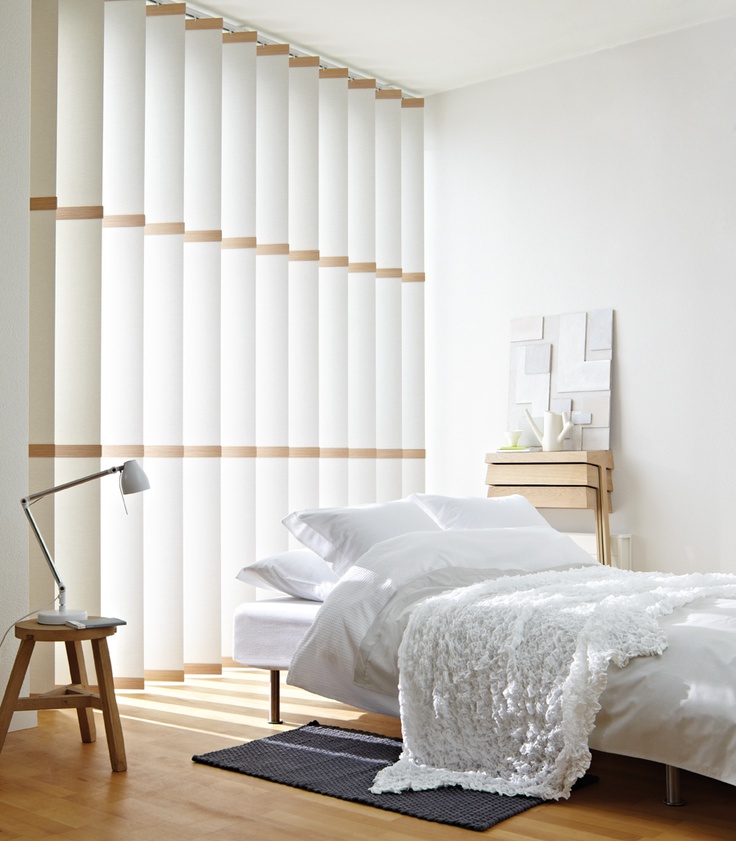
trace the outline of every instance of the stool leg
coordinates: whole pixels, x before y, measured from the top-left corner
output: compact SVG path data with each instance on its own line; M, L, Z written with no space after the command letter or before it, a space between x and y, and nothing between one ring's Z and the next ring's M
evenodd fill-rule
M123 734L115 695L111 661L107 644L107 639L103 638L91 640L99 687L99 691L111 763L113 771L126 771L127 765Z
M35 643L33 639L22 639L13 666L0 709L0 752L4 744L20 693L25 676L28 668Z
M78 684L83 689L88 691L89 687L81 641L66 641L65 645L72 684ZM96 728L92 707L77 708L77 713L81 737L84 743L91 743L96 741Z

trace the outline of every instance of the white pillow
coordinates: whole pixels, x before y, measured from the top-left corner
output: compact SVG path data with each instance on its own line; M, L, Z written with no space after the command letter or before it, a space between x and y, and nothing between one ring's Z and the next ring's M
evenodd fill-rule
M286 528L302 543L330 564L339 577L348 569L372 546L387 539L411 532L440 530L437 525L419 506L408 500L399 500L390 502L340 508L307 509L291 513L282 521Z
M456 497L416 493L408 497L419 506L444 530L458 530L544 526L549 526L548 522L526 498L517 494L501 497Z
M257 561L244 567L236 577L243 582L259 587L275 590L295 597L316 601L323 601L338 581L338 577L329 565L317 555L308 549L299 549L273 555Z

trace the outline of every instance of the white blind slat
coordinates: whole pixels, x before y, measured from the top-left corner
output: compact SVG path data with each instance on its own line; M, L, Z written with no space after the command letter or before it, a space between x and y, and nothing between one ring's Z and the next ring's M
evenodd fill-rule
M218 670L221 655L229 655L232 615L240 599L254 594L234 580L241 565L294 545L280 521L292 508L358 504L398 497L423 488L423 459L401 457L424 447L423 109L403 107L398 94L378 95L371 82L349 83L347 71L320 71L317 59L290 60L285 45L262 48L246 37L224 36L217 21L189 22L178 6L162 14L142 0L103 4L95 0L67 0L59 6L58 47L47 25L34 34L36 172L40 206L60 206L59 220L33 223L45 243L33 295L54 301L34 315L35 334L49 326L35 367L49 370L54 401L32 394L32 437L39 453L48 445L53 469L32 474L72 479L130 455L143 459L152 489L128 505L132 516L124 517L113 489L96 485L59 501L47 525L73 592L88 608L126 615L132 631L115 639L115 672L124 679L181 677L186 668ZM55 125L54 76L58 75L59 126L51 141L39 128Z

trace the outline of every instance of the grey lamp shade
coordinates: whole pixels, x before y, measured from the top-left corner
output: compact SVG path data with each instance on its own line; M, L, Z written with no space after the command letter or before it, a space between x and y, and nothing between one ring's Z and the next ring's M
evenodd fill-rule
M121 486L123 494L131 494L141 492L150 488L150 483L146 474L136 460L129 460L124 463L121 478Z

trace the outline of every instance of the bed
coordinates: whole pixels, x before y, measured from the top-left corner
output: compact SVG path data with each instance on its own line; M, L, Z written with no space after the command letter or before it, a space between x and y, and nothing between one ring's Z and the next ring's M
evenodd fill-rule
M305 548L275 556L241 573L243 580L281 591L282 598L242 605L235 618L234 659L244 664L272 670L271 720L278 720L278 673L287 668L289 683L365 710L391 715L404 715L399 702L398 649L417 605L431 604L444 594L480 586L490 581L599 566L566 536L554 531L534 508L521 497L463 499L416 494L406 500L372 506L295 512L283 522ZM678 802L674 769L682 768L736 785L736 692L732 675L736 661L736 601L735 576L704 577L702 583L712 587L657 619L669 643L660 655L633 658L624 669L610 665L590 741L593 749L661 762L668 767L668 802ZM283 568L274 579L274 567Z

